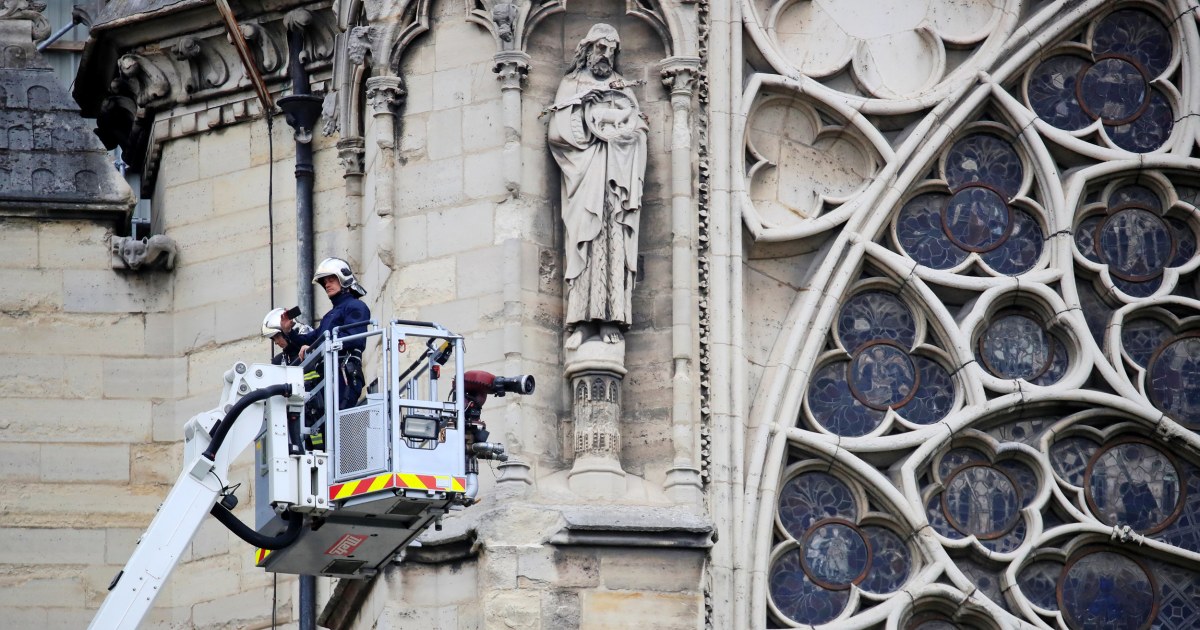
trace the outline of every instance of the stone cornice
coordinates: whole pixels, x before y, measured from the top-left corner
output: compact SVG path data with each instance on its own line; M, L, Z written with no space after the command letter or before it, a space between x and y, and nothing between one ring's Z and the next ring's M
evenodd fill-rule
M231 124L262 115L252 84L213 6L184 2L169 4L155 3L147 12L105 14L85 48L76 80L75 95L85 117L96 118L97 133L107 147L121 146L131 167L142 171L144 186L153 186L161 141ZM253 3L239 7L239 25L270 92L283 94L290 88L286 59L286 16L303 9L304 48L301 57L315 84L328 79L332 65L337 24L328 0L301 2L265 9ZM133 12L135 1L124 7ZM318 91L327 85L313 85Z

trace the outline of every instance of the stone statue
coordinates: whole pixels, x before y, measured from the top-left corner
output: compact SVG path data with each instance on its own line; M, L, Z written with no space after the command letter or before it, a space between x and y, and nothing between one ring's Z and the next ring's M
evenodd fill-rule
M615 71L620 42L616 29L604 23L594 25L579 44L571 67L559 86L555 103L546 111L552 114L548 131L549 148L561 171L562 215L565 227L565 260L567 349L574 349L595 336L609 344L623 341L623 332L631 323L631 298L637 266L637 241L646 159L648 127L631 87L637 83L627 82Z
M148 268L159 268L169 270L174 268L177 251L177 245L172 239L162 234L137 239L132 237L126 237L114 240L113 248L128 268L135 271L140 270L144 266Z

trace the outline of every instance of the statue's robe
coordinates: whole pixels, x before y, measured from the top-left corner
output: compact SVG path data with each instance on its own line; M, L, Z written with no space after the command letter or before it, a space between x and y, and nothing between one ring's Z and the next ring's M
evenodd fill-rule
M579 323L593 321L615 323L625 329L632 322L631 299L637 268L637 243L647 148L647 127L641 116L636 98L628 88L621 88L595 102L571 102L593 89L609 90L611 82L623 80L617 73L600 81L585 69L564 77L557 94L556 107L548 131L549 148L562 173L562 213L565 229L565 254L564 275L567 285L566 327L572 329ZM618 105L630 106L632 110L626 118Z

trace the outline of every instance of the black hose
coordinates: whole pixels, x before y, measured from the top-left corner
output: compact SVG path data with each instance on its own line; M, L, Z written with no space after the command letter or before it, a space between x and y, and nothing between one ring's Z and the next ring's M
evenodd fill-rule
M223 524L233 533L247 543L261 549L270 550L277 550L285 548L295 542L302 530L303 516L298 513L290 513L287 528L281 535L269 537L259 533L242 522L231 512L220 504L214 504L209 513Z
M221 446L236 419L248 406L255 403L277 395L291 396L291 384L278 384L255 390L247 394L234 403L224 417L214 428L211 434L212 440L202 455L210 461L215 461L215 453Z

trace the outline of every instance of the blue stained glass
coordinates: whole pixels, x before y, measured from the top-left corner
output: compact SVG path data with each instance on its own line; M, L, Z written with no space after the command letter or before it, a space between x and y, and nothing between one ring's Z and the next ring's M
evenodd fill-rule
M1116 57L1100 58L1091 66L1084 70L1078 85L1080 103L1088 114L1111 125L1118 125L1130 122L1138 116L1148 104L1149 90L1146 79L1139 68L1129 61Z
M1152 295L1162 286L1162 277L1156 277L1143 281L1129 281L1113 276L1111 279L1114 287L1131 297L1140 298Z
M852 392L857 399L873 409L884 409L900 406L908 402L916 392L919 377L913 361L904 350L888 342L877 342L857 350L849 366L847 377Z
M1195 233L1187 222L1174 218L1167 218L1166 221L1172 231L1176 245L1176 251L1169 263L1169 267L1178 267L1189 261L1196 254L1197 244Z
M1200 552L1200 469L1185 462L1182 464L1184 471L1184 479L1186 479L1185 506L1180 512L1179 517L1174 521L1158 535L1163 541L1189 551Z
M950 525L942 508L942 492L934 494L926 504L926 515L931 527L937 532L946 538L955 539L961 539L966 536Z
M1076 86L1078 78L1090 61L1074 55L1059 55L1050 58L1038 65L1031 74L1028 85L1028 96L1031 107L1038 116L1054 127L1070 131L1081 129L1091 123L1091 119L1078 102Z
M1030 380L1044 373L1051 365L1054 349L1051 336L1039 323L1024 315L1010 314L998 318L989 324L979 339L979 352L983 365L990 373L1001 378Z
M871 566L871 550L866 539L851 523L842 521L824 521L811 528L804 537L802 562L807 574L819 586L835 590L846 589L865 578Z
M1149 565L1159 584L1159 604L1153 627L1157 630L1193 630L1200 627L1200 581L1195 571L1191 571L1163 562L1148 560Z
M889 529L878 526L867 526L862 528L869 542L872 552L871 568L866 579L859 586L866 591L879 594L891 593L901 587L907 579L911 568L911 559L909 549L899 536Z
M1049 418L1033 418L1013 421L989 428L987 432L1001 442L1017 442L1036 447L1039 443L1040 437L1049 425L1058 420Z
M978 542L985 548L996 553L1008 553L1018 548L1024 541L1026 534L1026 524L1022 518L1007 532L998 538L990 539L982 539Z
M1040 226L1033 216L1023 211L1013 209L1011 215L1013 224L1011 233L1005 241L995 249L981 255L984 262L997 272L1007 275L1017 275L1031 269L1041 257L1044 243L1044 236Z
M1121 335L1122 345L1125 351L1134 362L1143 368L1147 366L1154 352L1171 336L1171 332L1167 325L1157 319L1147 318L1140 318L1128 321L1122 325Z
M1104 343L1104 335L1113 311L1111 307L1106 304L1096 292L1092 282L1081 282L1077 286L1081 306L1085 319L1092 334L1098 345L1102 347Z
M846 380L847 361L834 361L818 369L810 382L807 397L809 409L818 423L828 430L839 435L855 437L865 435L878 426L884 416L884 412L865 406L853 396Z
M1160 353L1151 360L1147 374L1147 388L1156 407L1190 428L1200 427L1200 337L1191 336L1175 340L1164 347Z
M1102 451L1088 470L1086 494L1089 505L1098 519L1108 525L1128 525L1141 534L1161 529L1174 515L1181 497L1180 476L1172 461L1158 449L1148 444L1137 442L1126 442L1116 444Z
M961 189L953 195L943 211L942 218L945 233L955 245L970 251L989 251L1001 245L1008 237L1013 227L1013 222L1009 209L1004 200L997 192L987 187L973 185Z
M999 572L994 570L968 558L959 558L957 563L964 573L977 588L992 601L1004 609L1009 611L1009 607L1002 593Z
M1108 205L1113 208L1131 205L1152 210L1159 214L1162 209L1161 201L1157 193L1145 186L1139 185L1126 185L1114 191L1109 198Z
M1022 569L1018 575L1018 583L1024 596L1037 606L1047 610L1054 611L1058 609L1058 605L1055 591L1057 582L1062 573L1064 566L1062 562L1051 560L1040 560L1032 563Z
M1066 346L1058 337L1051 335L1050 339L1053 349L1052 359L1050 365L1046 371L1031 381L1033 384L1044 386L1052 384L1058 381L1066 372L1069 366L1069 356Z
M967 464L974 463L980 463L985 464L989 462L989 458L981 452L972 448L959 447L952 449L942 456L938 463L938 475L943 481L948 479L951 473L956 469Z
M819 624L826 623L837 617L844 610L849 598L850 590L826 590L813 583L803 571L799 550L791 550L780 556L771 566L769 577L769 588L771 599L779 611L793 621L808 624Z
M943 506L948 520L952 526L965 534L973 535L979 538L998 538L1015 526L1020 516L1021 499L1017 487L1008 476L996 468L985 465L971 465L956 471L948 481L943 496Z
M1097 55L1110 54L1125 55L1135 60L1145 68L1152 78L1156 77L1166 70L1172 57L1172 39L1166 26L1151 14L1134 8L1112 12L1097 22L1092 38L1092 49Z
M867 343L882 339L893 341L905 348L912 348L916 338L916 321L909 307L894 294L882 291L866 291L855 295L845 302L839 311L837 334L845 349L852 352Z
M828 518L839 518L851 521L858 520L858 511L857 504L849 487L839 479L829 474L821 472L807 472L794 477L784 484L779 495L779 516L781 524L792 537L801 540L812 523Z
M1151 88L1148 107L1135 120L1122 125L1106 126L1109 136L1115 145L1124 150L1137 153L1143 153L1153 151L1161 147L1169 137L1174 125L1174 113L1165 94L1157 88Z
M1096 250L1096 241L1097 229L1104 220L1104 216L1092 215L1082 220L1077 227L1074 234L1075 243L1077 248L1084 257L1096 263L1103 263L1099 255Z
M1082 437L1074 436L1056 440L1050 447L1049 459L1056 473L1069 484L1078 487L1083 487L1088 462L1099 446L1095 441Z
M1021 497L1021 508L1028 507L1036 496L1038 491L1039 485L1037 476L1029 466L1017 460L1008 459L995 463L996 468L1001 470L1009 476L1017 486Z
M1102 550L1084 552L1071 561L1059 580L1059 606L1072 628L1101 628L1119 630L1133 630L1143 628L1151 621L1155 600L1153 584L1145 568L1130 558L1121 554Z
M1114 212L1103 221L1097 232L1100 258L1109 266L1110 273L1123 280L1139 282L1158 276L1173 257L1174 245L1172 230L1162 218L1150 211L1138 208L1128 208Z
M981 184L994 189L1003 195L1001 203L1011 199L1019 192L1023 177L1023 165L1017 151L1010 142L992 134L978 133L963 137L952 145L945 158L945 178L952 191L957 191L968 185Z
M899 213L896 224L896 231L899 244L908 255L917 263L936 269L948 269L964 261L969 254L963 249L953 244L945 234L942 225L942 212L949 199L949 195L938 193L925 193L915 197L905 204Z
M941 420L948 414L954 403L954 383L949 373L937 362L924 357L916 356L912 357L920 375L918 388L912 400L899 411L905 419L916 424L930 424Z

